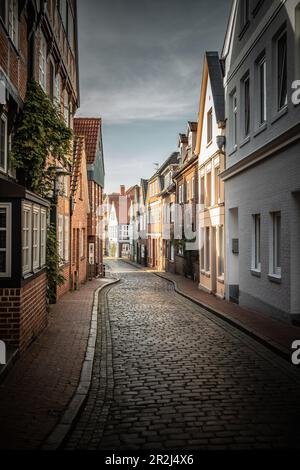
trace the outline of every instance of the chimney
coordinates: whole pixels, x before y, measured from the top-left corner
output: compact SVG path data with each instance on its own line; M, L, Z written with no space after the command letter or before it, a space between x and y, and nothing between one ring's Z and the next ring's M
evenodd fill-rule
M121 196L125 196L126 195L125 192L125 185L120 185L120 192Z

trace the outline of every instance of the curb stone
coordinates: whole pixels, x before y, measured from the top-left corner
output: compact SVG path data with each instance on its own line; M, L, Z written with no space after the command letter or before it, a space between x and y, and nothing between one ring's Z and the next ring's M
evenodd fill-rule
M94 361L97 332L98 302L100 292L105 288L119 282L120 278L110 278L108 282L95 290L93 300L92 313L90 325L89 335L86 352L81 371L79 382L76 390L60 420L43 444L41 446L41 450L56 450L60 448L71 430L79 413L86 402L87 396L90 389Z

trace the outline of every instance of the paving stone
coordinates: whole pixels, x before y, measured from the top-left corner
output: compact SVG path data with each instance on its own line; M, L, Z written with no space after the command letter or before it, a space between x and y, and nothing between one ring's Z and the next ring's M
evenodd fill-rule
M228 449L284 447L288 441L294 446L300 448L298 424L300 419L300 383L289 372L289 367L278 363L276 356L227 323L213 320L204 309L178 296L166 281L148 272L136 270L120 261L108 261L110 265L120 274L121 282L110 289L100 303L98 335L92 385L85 408L66 446L75 449L86 448L84 437L92 437L92 443L100 449L110 448L117 449Z

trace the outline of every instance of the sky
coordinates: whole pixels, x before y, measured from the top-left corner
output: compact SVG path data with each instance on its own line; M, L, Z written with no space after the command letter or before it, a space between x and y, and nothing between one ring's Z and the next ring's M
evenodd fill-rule
M185 133L188 121L196 121L198 112L203 60L205 51L217 51L221 52L232 0L78 0L79 54L80 106L77 116L101 117L103 121L103 141L106 177L105 178L105 192L118 191L120 184L125 184L126 188L139 183L141 178L148 179L154 174L156 163L162 164L172 152L177 150L179 133Z

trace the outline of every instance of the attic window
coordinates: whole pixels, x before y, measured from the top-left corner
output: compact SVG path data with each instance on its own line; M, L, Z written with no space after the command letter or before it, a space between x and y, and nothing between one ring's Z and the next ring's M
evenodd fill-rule
M207 116L207 144L210 144L212 140L212 108L208 111Z

